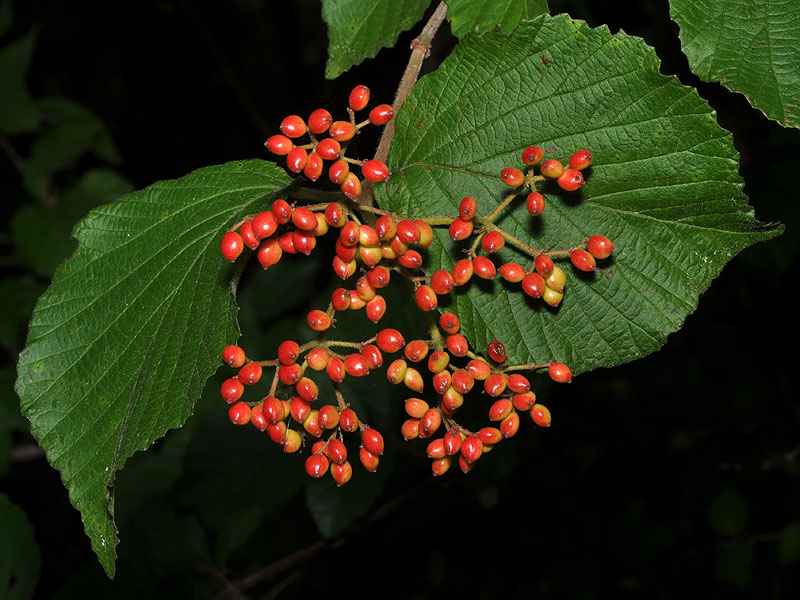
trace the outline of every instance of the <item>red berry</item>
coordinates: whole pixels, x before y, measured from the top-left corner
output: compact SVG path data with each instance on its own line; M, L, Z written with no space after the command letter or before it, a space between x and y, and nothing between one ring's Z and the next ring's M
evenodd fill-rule
M406 441L413 439L417 439L419 436L419 418L412 418L405 420L401 427L401 433Z
M347 220L342 207L339 203L328 203L325 212L325 218L330 227L343 227Z
M389 215L382 215L376 222L375 228L380 240L390 240L397 234L397 221Z
M530 414L533 421L538 425L542 427L549 427L551 423L551 415L549 410L543 404L537 404L531 408Z
M462 441L461 450L461 455L463 456L467 463L472 463L482 455L483 451L483 444L477 436L469 436Z
M449 354L443 351L436 351L430 355L428 362L428 368L430 372L437 374L443 371L449 365Z
M487 352L490 358L494 361L498 363L502 363L506 361L506 351L504 345L498 340L494 338L487 346Z
M451 292L455 285L454 279L450 272L443 270L438 270L432 275L430 282L430 288L437 294L443 295Z
M260 380L263 371L261 365L255 362L251 362L243 366L239 371L237 375L239 380L246 385L253 385Z
M488 253L493 253L497 252L505 246L505 240L499 231L490 231L485 234L481 240L481 245L484 251Z
M388 285L390 281L391 273L387 268L379 264L378 266L374 267L367 272L366 277L370 284L375 288L379 289Z
M339 423L340 415L336 407L329 404L322 406L319 410L318 421L320 426L324 429L333 429L337 427Z
M372 109L369 114L369 119L372 124L380 126L389 122L393 116L393 110L391 106L387 104L381 104Z
M244 384L237 378L230 378L225 380L221 386L221 396L229 405L240 399L244 391Z
M236 260L242 253L244 246L243 239L239 233L231 231L226 233L221 240L221 250L224 258L232 262Z
M295 385L295 390L299 397L308 402L313 402L317 400L319 396L319 392L317 384L314 381L307 377L301 377L299 381Z
M526 392L515 394L512 398L512 402L515 408L520 411L528 411L536 402L536 396L531 390Z
M525 181L525 177L522 171L513 167L508 167L501 170L500 177L505 184L511 187L520 187Z
M461 201L459 208L459 217L466 221L471 221L477 214L477 203L475 199L471 197L464 197Z
M304 231L299 229L292 232L292 243L296 252L300 252L306 255L309 255L316 245L316 237L312 231Z
M507 380L507 384L509 389L514 392L518 393L522 393L526 392L530 390L530 383L528 379L524 376L520 374L516 373L508 374Z
M501 421L500 428L502 433L505 438L513 437L518 431L520 424L520 420L519 416L516 412L512 412Z
M536 256L534 263L536 270L540 275L545 276L549 275L553 272L554 264L552 259L548 256L544 254L540 254Z
M460 451L462 440L461 436L456 430L450 430L443 436L442 440L445 452L448 456L456 454Z
M593 256L585 250L579 249L574 249L570 255L570 259L573 265L578 269L585 272L591 272L596 270L596 262Z
M537 273L530 273L523 278L522 283L523 292L534 298L540 298L544 292L546 286L545 281L542 276Z
M358 429L359 421L355 411L350 408L344 408L340 414L339 425L343 431L351 433L356 431Z
M317 219L314 213L306 207L299 207L294 210L291 218L294 225L299 229L305 231L311 231L317 227Z
M378 347L372 344L368 344L363 348L361 353L365 360L369 369L376 369L382 366L383 362L382 354Z
M471 278L474 273L473 261L467 258L457 261L453 268L452 273L456 287L457 286L465 285Z
M378 160L368 160L362 167L362 175L368 180L374 182L382 182L388 180L390 176L389 170L386 164Z
M473 359L467 363L465 368L467 373L477 380L486 380L491 374L491 367L487 362L481 359Z
M536 192L531 192L527 197L526 203L526 207L528 211L531 216L537 216L541 215L545 207L545 202L544 198L540 193Z
M478 437L482 444L487 445L493 445L502 441L503 437L502 433L499 429L492 427L485 427L478 431Z
M264 399L262 403L262 411L269 424L274 424L284 420L284 407L282 402L277 398L271 396ZM306 403L307 410L305 412L305 416L310 410L310 406ZM295 407L291 407L292 415Z
M322 478L327 472L330 464L329 460L323 453L310 455L306 460L305 467L306 472L313 478Z
M327 131L333 121L331 114L326 109L320 108L312 112L308 119L308 127L311 132L315 134L321 134Z
M474 386L474 382L475 378L471 375L469 371L464 369L460 369L453 372L452 381L453 388L460 393L463 394L469 393ZM485 363L488 369L488 364L483 361L481 361L484 365Z
M278 377L281 382L287 385L293 385L299 381L302 376L302 368L297 364L293 364L291 365L283 365L278 368Z
M316 309L308 312L307 319L308 325L315 331L325 331L329 329L332 323L330 316L323 311Z
M407 244L417 243L420 239L421 233L418 227L414 222L407 220L400 220L397 225L397 233L396 235L399 240Z
M349 167L349 163L340 159L332 163L328 172L330 181L337 185L341 185L346 179L350 172Z
M498 270L504 279L512 283L518 283L525 277L525 270L519 263L510 262L502 265Z
M341 465L347 460L347 451L345 445L341 440L334 438L327 441L327 447L324 451L325 454L333 463ZM337 422L338 420L338 412L337 414Z
M270 152L279 156L286 156L294 147L293 142L287 137L283 135L273 135L266 140L265 145Z
M370 91L368 87L364 85L356 85L349 94L349 106L354 111L364 110L369 102L370 96Z
M359 453L359 458L364 468L371 472L375 472L377 470L379 463L379 457L368 450L364 447L361 447Z
M306 134L307 128L305 121L299 115L289 115L280 123L280 129L283 134L290 138L298 138Z
M439 365L444 364L446 366L449 362L449 355L445 352L436 352L430 356L428 362L428 369L435 373L432 378L432 387L437 394L443 394L451 386L452 378L449 372L445 370L439 372L435 372L434 369L439 368ZM447 356L446 360L442 359L437 355L441 355Z
M472 220L467 221L458 218L453 220L449 228L449 234L452 239L456 241L460 241L468 238L472 234L474 225Z
M240 228L240 233L243 241L246 246L252 250L254 250L258 248L260 241L255 235L252 225L252 221L245 221Z
M250 421L258 430L262 432L266 430L269 424L263 413L262 407L261 405L257 405L251 408L251 416Z
M341 146L338 141L337 141L332 138L325 138L318 143L314 151L321 157L326 160L335 160L339 158L341 153Z
M420 362L427 356L429 349L427 342L423 340L413 340L407 344L404 350L404 354L411 362Z
M421 418L430 407L429 407L428 403L421 399L417 398L409 398L405 400L404 406L406 413L411 417L417 419Z
M387 307L386 301L381 295L376 295L375 297L366 303L365 312L368 319L374 323L377 323L385 314Z
M431 408L423 414L424 415L420 418L419 427L419 438L425 438L429 437L438 430L442 422L442 415L439 409L435 408Z
M606 237L602 235L592 235L587 242L587 251L596 259L604 259L609 257L612 253L614 249L613 243Z
M345 247L352 247L358 244L360 235L360 225L354 221L347 221L340 231L339 239Z
M327 350L323 348L314 348L306 354L305 359L310 368L316 371L323 371L326 367L330 356Z
M489 258L482 256L476 256L472 261L474 274L483 279L488 280L493 280L497 272L495 265Z
M240 347L236 345L229 345L223 349L222 354L223 362L234 368L240 368L245 364L246 358L244 350Z
M369 247L378 247L380 244L380 239L376 229L369 225L362 224L359 229L358 243L362 246Z
M560 187L566 191L575 191L584 185L584 179L580 171L573 169L567 169L558 177L557 182Z
M447 456L442 438L437 438L429 443L426 450L428 458L435 459L441 459Z
M435 310L438 305L438 299L436 294L431 287L424 285L420 285L415 292L415 301L419 309L423 311L430 311Z
M238 425L245 425L250 422L251 414L251 408L244 402L239 401L231 405L228 412L231 423Z
M561 162L557 160L553 159L549 159L544 161L541 165L540 169L543 176L550 178L556 179L561 176L564 170Z
M276 199L273 203L271 211L275 220L278 224L285 224L289 222L291 218L293 210L291 205L283 199Z
M343 311L349 309L351 302L351 297L348 289L342 288L337 288L332 293L331 303L334 309L338 311Z
M422 264L422 257L419 252L413 250L409 250L397 257L397 262L402 266L406 268L414 270L420 268Z
M561 383L570 383L572 379L572 375L570 370L567 365L558 362L554 362L549 365L548 370L549 375L553 381Z
M581 170L586 168L591 165L593 158L592 154L587 150L581 150L574 152L569 161L569 166L574 169Z
M342 193L348 198L355 201L360 198L362 189L360 180L354 173L350 172L344 182L340 186Z
M295 147L287 154L287 168L294 173L299 173L303 171L307 165L308 153L303 147Z
M362 377L369 374L369 367L363 356L359 353L353 353L344 358L344 367L347 374L356 377Z
M346 459L342 464L331 464L330 471L332 476L338 487L340 487L350 481L353 473L352 466Z
M532 166L538 164L542 160L544 156L544 152L542 148L538 146L529 146L523 150L522 155L522 162L527 165Z
M469 349L469 345L467 339L461 334L453 334L446 337L446 345L448 350L453 356L460 357L466 356Z
M501 421L513 412L513 406L511 401L507 398L503 398L494 402L489 410L489 419L492 421Z
M382 329L377 335L376 343L380 350L386 353L394 353L405 347L405 341L401 333L395 329Z
M372 428L367 428L362 433L362 445L371 453L377 456L381 456L384 451L384 441L382 435L376 430Z
M345 142L350 140L355 136L356 132L354 125L347 121L336 121L331 124L328 132L331 138L339 142Z
M445 332L449 334L453 334L457 333L460 329L460 321L454 313L450 312L446 312L441 315L439 319L439 325Z
M335 255L332 264L334 272L342 279L345 280L352 276L355 272L357 267L355 260L345 261Z
M484 389L489 396L494 397L498 397L505 391L507 384L507 376L503 373L492 373L484 382Z
M263 269L267 269L280 261L283 251L280 242L273 238L269 238L262 241L257 253L257 258Z

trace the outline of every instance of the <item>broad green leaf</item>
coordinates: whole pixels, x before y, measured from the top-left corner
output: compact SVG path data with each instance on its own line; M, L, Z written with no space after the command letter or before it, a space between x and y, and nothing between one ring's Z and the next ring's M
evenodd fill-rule
M326 78L333 79L365 59L375 57L382 48L393 46L401 33L409 29L421 19L431 0L323 0L322 16L328 27L329 46Z
M447 2L448 8L448 19L451 24L452 34L460 38L468 33L477 32L485 32L499 25L500 30L505 33L509 33L523 20L528 20L549 12L547 0L451 0Z
M577 193L565 193L550 182L541 187L548 205L541 217L529 217L523 194L496 223L534 248L565 249L597 233L607 235L617 248L596 273L578 273L565 261L568 280L563 302L557 310L525 296L519 285L477 281L440 300L440 308L455 309L473 346L482 350L494 337L504 342L511 363L564 361L576 372L627 362L657 350L697 306L698 298L729 259L749 245L778 234L780 227L758 223L746 202L730 135L716 124L714 114L694 91L659 73L659 61L642 40L561 17L544 16L523 24L510 36L497 32L465 38L437 71L422 78L399 113L389 163L393 178L375 187L381 207L406 214L456 217L462 197L474 196L484 216L510 191L498 178L502 167L521 166L521 150L530 144L541 144L548 156L566 161L573 151L587 147L594 155L594 165L586 172L587 184ZM440 229L427 257L426 269L450 269L466 248L451 241L446 230ZM495 262L530 260L507 246Z
M91 212L74 230L79 246L74 256L59 268L49 289L38 301L30 326L27 346L20 356L16 388L33 433L66 484L72 504L82 513L85 529L104 568L113 577L116 537L113 515L113 486L115 474L135 451L145 449L169 429L181 426L190 414L206 380L218 368L220 349L237 338L236 309L228 284L232 267L219 254L219 241L225 228L260 208L290 181L274 164L253 160L204 168L176 180L160 182Z
M22 38L7 45L0 49L0 109L0 133L10 135L29 132L35 130L38 126L38 119L34 105L25 83L25 78L35 45L36 33L32 32Z
M24 600L32 597L38 579L41 560L38 546L34 537L34 531L25 513L8 499L4 494L0 494L0 563L0 597L6 600Z
M687 55L692 71L705 81L718 81L733 91L742 93L754 107L763 111L766 116L788 127L800 127L800 2L792 0L670 0L670 15L680 28L679 35L683 51Z

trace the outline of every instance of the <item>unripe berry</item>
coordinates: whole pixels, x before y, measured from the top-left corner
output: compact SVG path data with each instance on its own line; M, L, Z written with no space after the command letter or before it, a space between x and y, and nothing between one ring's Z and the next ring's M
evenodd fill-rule
M338 426L340 417L338 410L335 406L328 404L323 406L319 409L318 420L320 427L327 430L334 429Z
M606 237L602 235L592 235L587 242L587 251L596 259L603 259L607 258L612 254L614 247L612 242Z
M318 135L327 131L333 121L333 118L328 110L320 108L313 111L308 118L308 129L313 133Z
M393 110L391 106L387 104L381 104L372 109L369 114L369 119L372 124L380 126L389 122L393 116Z
M306 460L305 467L306 472L313 478L321 478L326 474L330 465L329 460L323 453L310 455Z
M243 366L238 373L238 378L244 385L253 385L260 380L263 371L261 365L255 362L251 362Z
M317 221L317 225L310 233L317 237L323 236L328 232L330 227L324 214L325 213L314 213Z
M500 424L500 429L504 437L507 438L513 437L518 431L520 424L520 420L519 415L515 412L513 412L505 417Z
M462 454L459 454L458 458L458 462L460 470L465 474L471 471L474 467L476 463L468 463Z
M446 333L450 334L454 334L459 332L460 328L460 321L454 313L450 312L446 312L441 315L439 319L439 325Z
M554 362L549 365L548 370L549 375L553 381L561 383L570 383L572 379L572 375L568 366L563 363Z
M528 295L534 298L540 298L544 292L546 286L545 281L542 276L537 273L530 273L524 277L522 281L522 287L524 292Z
M294 147L287 155L287 168L294 173L298 173L303 172L307 164L308 156L307 151L301 147Z
M337 185L343 184L350 172L349 163L340 159L333 162L329 168L328 174L331 182Z
M493 403L489 410L489 419L492 421L501 421L511 414L513 411L512 401L507 398L502 398Z
M428 363L428 368L430 372L435 374L444 371L449 363L449 353L441 351L436 351L429 356Z
M362 175L368 180L374 182L382 182L388 180L390 177L390 173L386 164L378 160L368 160L362 167Z
M437 394L443 394L451 385L451 381L452 379L450 374L447 370L443 370L434 374L432 378L432 387ZM429 360L429 366L430 368L431 358L439 353L434 353ZM444 353L448 358L449 362L449 354Z
M355 432L358 428L359 424L359 420L355 412L350 408L345 408L340 412L339 425L342 430L349 433Z
M532 166L538 164L542 160L544 156L544 152L542 148L538 146L533 145L525 148L522 153L522 162L527 165Z
M415 368L409 367L406 371L403 380L404 385L409 389L415 392L420 393L424 390L424 381L420 373Z
M287 137L283 135L273 135L266 140L265 145L269 151L278 156L286 156L294 147L293 142Z
M464 396L451 385L442 395L441 401L443 408L443 410L446 409L448 416L454 414L456 410L462 406L464 401Z
M428 445L426 451L428 458L435 459L439 459L443 458L447 455L444 446L442 438L438 438L431 441Z
M224 258L229 261L233 262L241 255L244 245L243 239L239 233L233 231L225 233L221 241L221 250Z
M356 85L349 94L349 106L354 111L364 110L369 102L370 96L370 91L368 87L364 85Z
M573 169L567 169L558 177L557 182L560 187L566 191L575 191L584 185L584 179L580 171Z
M425 438L429 437L438 430L442 422L441 412L436 408L432 408L427 410L420 419L419 426L419 438Z
M380 350L386 353L393 353L398 351L406 345L404 338L398 330L394 329L382 329L377 335L376 343Z
M472 261L474 274L482 279L491 280L496 276L497 271L493 262L488 258L484 256L476 256Z
M356 260L345 261L337 256L335 256L332 263L333 269L337 276L344 280L346 280L354 274L357 268Z
M420 285L415 292L415 301L419 309L423 311L430 311L435 310L438 305L438 299L436 293L428 285Z
M381 241L391 240L397 233L397 221L389 215L383 215L378 218L375 227Z
M510 262L502 265L498 270L504 279L512 283L518 283L525 277L525 269L519 264L514 262Z
M467 363L465 369L474 379L482 381L487 379L491 374L491 367L487 362L481 359L473 359Z
M332 476L338 487L340 487L351 480L353 472L352 467L349 461L345 461L341 464L331 464L330 471Z
M284 453L293 453L298 451L302 445L302 439L299 433L292 429L287 429L282 443Z
M458 218L453 220L449 228L449 236L455 241L460 241L468 238L473 233L473 221L468 221Z
M537 404L531 408L530 414L533 421L540 427L549 427L551 423L551 415L549 410L543 404Z
M368 451L377 456L381 456L384 451L384 441L382 435L376 430L372 428L367 428L362 433L362 446L368 450Z
M545 199L539 192L532 192L527 196L526 203L526 208L531 216L537 216L541 215L545 207Z
M268 238L261 242L257 252L257 260L264 270L265 270L279 262L283 254L283 250L279 241L274 238Z
M494 427L486 427L478 430L478 437L483 445L493 445L499 443L503 438L502 432L498 429Z
M334 121L331 125L328 132L331 138L339 142L345 142L350 140L356 135L356 129L349 121Z
M413 362L420 362L427 356L429 349L428 344L423 340L413 340L407 344L404 350L404 353L407 359Z
M453 460L449 455L444 457L433 460L431 464L432 472L434 476L440 476L445 474L450 468L452 464Z
M244 391L244 384L237 378L229 378L222 383L221 388L221 396L229 405L240 399Z
M596 270L596 262L593 256L583 249L574 249L570 255L570 259L573 265L578 269L585 272L591 272Z
M487 346L487 352L490 358L494 361L498 363L502 363L506 361L506 350L503 344L498 340L494 338Z
M552 271L545 281L548 288L559 292L564 289L566 282L566 276L563 270L559 266L554 266Z
M564 170L563 166L561 162L555 159L549 159L544 161L541 165L540 169L542 175L548 178L556 179L561 176Z
M239 401L231 405L228 412L231 423L238 425L245 425L250 422L251 414L251 409L245 402Z
M578 150L570 157L569 166L574 169L582 170L591 165L593 158L592 154L587 150Z
M306 418L303 423L303 427L308 433L314 437L319 437L322 435L323 431L322 427L319 422L319 411L312 409Z
M398 385L404 380L408 367L407 362L403 359L395 359L387 368L387 380L394 385Z
M466 221L470 221L476 217L478 208L476 200L474 198L467 196L461 200L459 208L459 218Z
M376 296L376 292L375 288L371 285L366 277L362 276L357 281L355 290L359 298L366 302L370 301Z
M450 293L453 290L455 283L451 273L445 270L437 270L432 276L430 282L430 288L437 294L442 295Z
M426 222L420 219L415 219L413 222L418 228L420 232L420 236L417 243L424 247L430 247L432 244L434 233L432 227Z
M481 240L481 246L486 253L493 253L497 252L503 248L505 244L505 240L499 231L490 231L485 234Z
M407 398L404 405L406 413L411 417L417 419L421 418L430 408L427 402L418 398Z
M331 327L332 321L330 317L323 311L316 309L308 312L307 319L308 324L314 331L326 331Z
M290 138L298 138L306 134L307 128L305 121L299 115L290 115L282 120L279 128L283 134Z
M554 264L552 259L548 256L544 254L540 254L536 256L534 263L536 270L542 277L546 277L553 272Z
M341 146L338 141L337 141L332 138L325 138L318 143L314 151L323 159L332 161L338 159L341 154Z
M234 368L240 368L245 364L246 358L244 350L240 347L236 345L230 345L223 349L222 354L223 362Z
M525 181L525 177L521 170L513 167L508 167L501 170L500 177L505 184L511 187L520 187Z
M542 300L547 304L552 307L557 307L561 302L564 296L563 292L556 291L546 286L542 296Z

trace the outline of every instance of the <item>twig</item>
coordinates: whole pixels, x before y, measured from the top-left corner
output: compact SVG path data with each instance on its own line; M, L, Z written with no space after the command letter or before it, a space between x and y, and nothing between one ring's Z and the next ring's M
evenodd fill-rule
M19 173L23 173L25 168L25 161L5 136L0 136L0 145L3 149L10 159L14 167Z

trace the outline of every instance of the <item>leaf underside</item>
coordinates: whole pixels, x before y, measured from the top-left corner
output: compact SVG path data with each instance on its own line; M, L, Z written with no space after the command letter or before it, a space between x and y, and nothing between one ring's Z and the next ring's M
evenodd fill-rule
M789 127L800 127L800 4L795 0L727 0L723 2L712 0L670 0L670 16L680 27L679 35L682 48L688 59L692 71L705 81L718 81L731 90L743 94L754 107L760 109L769 118Z
M389 164L393 179L376 188L380 205L386 209L423 216L456 216L461 198L472 195L478 202L479 214L486 215L510 191L498 178L502 167L522 167L521 150L532 143L544 147L547 156L566 162L573 151L585 148L594 153L594 165L585 172L587 183L579 192L565 193L550 182L540 188L548 203L543 215L534 219L526 212L524 193L496 223L536 249L565 249L598 233L606 235L616 244L615 254L591 274L578 273L568 262L561 264L568 276L564 300L557 310L526 296L518 285L501 281L475 282L439 300L441 309L455 310L471 343L480 350L494 337L504 342L511 363L565 361L576 373L640 358L659 348L697 306L698 298L730 258L750 244L777 235L781 229L756 222L744 196L732 137L715 123L715 115L694 91L659 73L657 56L642 40L560 17L545 16L523 24L510 36L497 32L466 37L437 71L422 79L399 112ZM425 266L431 270L451 268L467 248L450 240L446 230L438 229ZM530 265L529 258L506 246L496 264L511 260Z
M106 572L113 577L117 536L113 516L113 484L116 473L134 452L146 449L169 429L181 426L191 413L207 379L218 367L220 349L237 338L236 307L229 286L232 266L220 257L219 242L225 229L246 214L258 211L290 181L273 163L245 161L200 169L180 179L157 183L91 212L73 231L79 245L75 255L58 269L52 283L35 308L25 349L20 356L16 388L24 414L30 419L32 431L53 466L59 470L74 506L81 512L85 529Z

